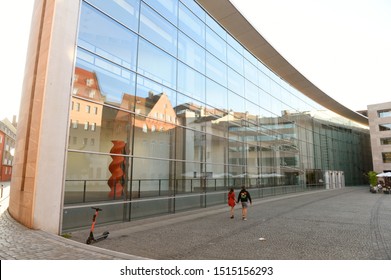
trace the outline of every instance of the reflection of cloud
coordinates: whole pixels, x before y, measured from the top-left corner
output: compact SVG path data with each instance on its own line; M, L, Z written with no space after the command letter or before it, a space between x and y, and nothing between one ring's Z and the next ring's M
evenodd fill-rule
M231 177L236 178L246 178L244 177L253 178L278 178L286 176L278 173L266 173L254 174L244 173L242 174L234 175Z
M233 177L233 175L229 173L216 173L218 174L213 174L213 178L222 178Z
M260 176L258 177L263 178L276 178L282 177L286 176L278 173L262 173L258 175Z

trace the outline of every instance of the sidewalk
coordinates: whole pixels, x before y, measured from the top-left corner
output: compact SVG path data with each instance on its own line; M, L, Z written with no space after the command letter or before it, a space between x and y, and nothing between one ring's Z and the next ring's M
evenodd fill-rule
M74 241L66 238L39 230L32 230L25 227L14 220L9 214L7 210L9 201L9 182L0 182L4 185L3 196L1 200L0 225L0 259L3 260L117 260L142 259L144 258L92 246Z
M368 188L353 187L335 190L325 190L272 197L256 200L249 209L248 221L240 220L240 207L236 207L235 219L229 219L229 208L224 205L120 224L96 227L97 231L110 230L110 236L105 240L88 246L84 243L89 230L72 232L72 238L68 239L38 230L31 230L22 226L12 219L7 211L0 216L0 260L84 260L175 259L179 260L228 259L248 260L252 259L297 260L303 259L314 260L391 260L391 195L369 193Z
M5 212L8 207L9 203L10 184L10 182L0 182L0 215L4 212Z

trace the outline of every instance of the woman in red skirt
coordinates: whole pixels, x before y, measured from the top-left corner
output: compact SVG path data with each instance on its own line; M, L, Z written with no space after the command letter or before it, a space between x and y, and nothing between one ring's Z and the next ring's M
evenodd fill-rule
M230 218L233 219L234 217L234 208L236 204L234 189L232 188L231 188L228 194L228 204L230 207L230 214L231 214Z

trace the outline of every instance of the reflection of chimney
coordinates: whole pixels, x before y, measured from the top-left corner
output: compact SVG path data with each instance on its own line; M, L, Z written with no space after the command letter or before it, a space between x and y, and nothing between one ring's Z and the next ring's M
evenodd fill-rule
M149 91L148 94L149 98L152 98L154 95L152 91Z

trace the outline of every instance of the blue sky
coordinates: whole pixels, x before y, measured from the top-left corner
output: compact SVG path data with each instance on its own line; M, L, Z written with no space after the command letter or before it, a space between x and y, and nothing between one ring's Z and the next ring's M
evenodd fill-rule
M372 104L391 101L391 38L390 34L391 26L391 1L386 0L231 0L261 34L297 69L324 92L346 106L354 110L366 109L367 104ZM20 1L5 1L2 5L2 14L0 18L0 30L3 38L0 50L2 64L0 76L2 81L2 88L0 96L0 119L6 117L12 120L12 115L18 115L25 63L25 57L30 28L32 9L34 1L29 0L20 5Z

